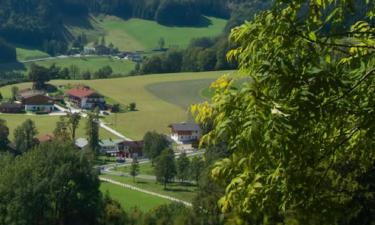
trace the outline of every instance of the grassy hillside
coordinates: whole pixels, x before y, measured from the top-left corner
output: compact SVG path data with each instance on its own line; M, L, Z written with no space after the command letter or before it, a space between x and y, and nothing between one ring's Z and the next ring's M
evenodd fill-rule
M127 75L134 67L135 63L128 60L122 60L114 59L110 57L82 57L78 58L66 58L35 62L36 64L48 67L54 63L61 67L68 67L72 65L76 65L80 68L81 72L88 70L94 72L103 67L108 65L112 67L114 74L120 74ZM32 63L26 63L26 66L29 67Z
M17 60L20 61L32 60L32 59L49 57L50 56L46 53L40 50L30 48L19 46L17 46L16 50L17 56Z
M211 25L204 27L171 27L161 25L153 21L138 19L123 20L123 19L113 16L100 16L98 17L91 17L89 21L91 24L84 24L74 23L73 25L69 25L68 28L73 35L78 35L84 32L88 35L89 40L94 41L104 35L107 44L112 43L121 50L137 50L148 51L158 47L158 41L160 38L164 38L166 43L165 47L174 47L185 48L189 43L192 38L203 37L212 37L220 35L226 24L227 20L210 17L209 18Z
M53 84L80 83L84 83L96 89L104 95L124 105L127 105L132 102L136 102L138 111L125 113L116 114L106 117L106 121L111 124L111 126L130 138L137 139L141 139L146 132L154 130L165 133L169 133L168 124L175 122L179 122L186 121L190 115L187 105L205 100L201 95L202 91L213 81L226 72L220 71L215 72L191 73L166 74L143 76L101 80L81 81L54 81ZM10 86L0 88L4 96L10 96ZM28 84L16 85L23 87L28 87L32 84Z

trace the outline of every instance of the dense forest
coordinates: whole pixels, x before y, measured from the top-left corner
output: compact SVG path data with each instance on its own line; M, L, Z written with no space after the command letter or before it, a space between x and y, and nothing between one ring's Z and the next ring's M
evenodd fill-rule
M104 14L115 15L124 18L138 18L154 20L161 24L171 26L205 26L209 25L209 21L203 16L212 16L229 19L228 27L225 29L228 34L231 28L242 23L246 19L250 19L255 13L269 5L269 1L249 0L243 1L221 0L114 0L36 0L31 2L24 0L17 1L7 0L0 0L0 37L9 42L37 47L42 49L52 55L64 53L67 51L71 36L64 23L66 17L84 19L86 15L103 13ZM14 61L17 59L12 55L15 50L4 41L0 41L1 49L8 49L0 52L0 58L9 61Z
M66 36L63 21L63 16L81 16L90 13L103 13L116 15L125 18L136 17L146 19L155 20L162 24L173 25L190 25L199 26L202 22L202 14L207 15L225 18L229 18L230 14L229 5L229 1L225 0L218 1L210 0L193 0L189 1L173 0L144 0L140 1L128 0L93 0L89 1L79 0L51 0L47 1L43 0L38 0L30 2L25 0L18 1L4 0L0 0L0 35L9 41L22 43L23 44L40 45L47 40L63 40Z

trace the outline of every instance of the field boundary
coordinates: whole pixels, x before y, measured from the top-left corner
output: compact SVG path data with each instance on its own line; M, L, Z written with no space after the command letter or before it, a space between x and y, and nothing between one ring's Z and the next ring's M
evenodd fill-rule
M132 190L137 191L154 196L166 199L172 201L184 204L185 206L192 207L192 203L181 200L170 196L164 195L158 193L145 190L128 184L121 183L111 179L100 177L99 178L100 180L106 182L123 187L123 188L127 188Z

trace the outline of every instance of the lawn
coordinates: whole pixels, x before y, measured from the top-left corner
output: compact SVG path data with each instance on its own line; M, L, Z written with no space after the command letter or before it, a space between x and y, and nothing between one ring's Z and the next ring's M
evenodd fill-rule
M13 140L14 138L13 133L15 128L21 125L26 119L30 119L34 121L39 134L41 135L45 134L49 134L52 133L56 125L56 123L59 119L59 116L37 115L15 114L0 114L0 119L6 120L8 126L10 130L10 139ZM80 125L77 131L77 135L76 133L77 138L80 137L85 137L85 119L80 120ZM107 131L101 128L99 133L101 138L114 138L116 137Z
M100 188L103 194L108 193L110 197L118 201L125 210L129 210L135 207L139 208L141 211L146 212L160 205L170 203L170 201L165 199L150 195L140 192L129 189L123 188L119 186L105 182L102 182Z
M167 189L165 191L163 185L155 182L156 181L137 178L136 177L136 182L133 182L133 178L131 177L120 176L110 175L102 175L102 177L110 179L126 184L132 185L142 189L169 196L174 197L181 200L189 202L192 202L196 194L197 188L197 187L192 185L186 184L188 185L183 185L177 182L176 183L172 183L167 185Z
M112 43L121 50L126 51L124 50L132 51L137 50L148 51L152 49L158 48L158 41L160 38L164 38L166 43L165 47L174 47L183 48L187 47L191 39L201 37L214 37L221 34L227 22L227 20L210 17L206 18L212 23L206 27L171 27L161 25L153 21L133 18L134 19L125 20L118 17L101 15L97 17L91 17L88 24L83 25L75 23L68 27L72 34L78 35L84 32L92 42L104 35L107 44Z
M146 175L154 175L154 168L151 163L140 163L139 166L139 174ZM117 167L113 170L126 173L130 173L130 166L127 166L123 167Z
M81 81L73 81L69 80L59 81L52 81L53 84L75 84L79 83L88 85L97 90L104 95L123 105L127 105L132 102L135 102L137 106L137 111L109 115L105 120L109 125L125 135L133 139L141 139L147 131L154 130L168 135L169 131L168 125L172 123L185 121L192 117L188 108L181 107L207 100L200 95L205 85L209 85L209 80L213 81L228 71L217 71L213 72L190 73L165 74L142 76L138 76L112 79ZM0 92L5 96L10 96L10 86L0 88ZM185 85L194 84L198 84L200 79L204 85L191 85L189 91L184 90ZM31 86L30 83L17 85L20 89ZM174 91L167 95L164 89L174 88ZM148 90L152 85L158 85L152 91ZM164 93L157 93L158 90ZM183 102L180 105L179 101Z

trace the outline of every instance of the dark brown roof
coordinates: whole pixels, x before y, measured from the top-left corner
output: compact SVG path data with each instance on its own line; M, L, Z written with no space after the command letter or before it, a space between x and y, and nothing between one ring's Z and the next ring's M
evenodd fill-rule
M54 103L54 101L50 98L47 96L39 94L40 95L34 95L23 99L23 104L28 105L53 105Z
M125 141L123 142L125 146L129 146L131 148L143 148L144 144L144 142L142 141Z
M196 131L200 130L200 128L197 124L193 123L178 123L174 124L171 124L169 127L173 129L175 131Z

